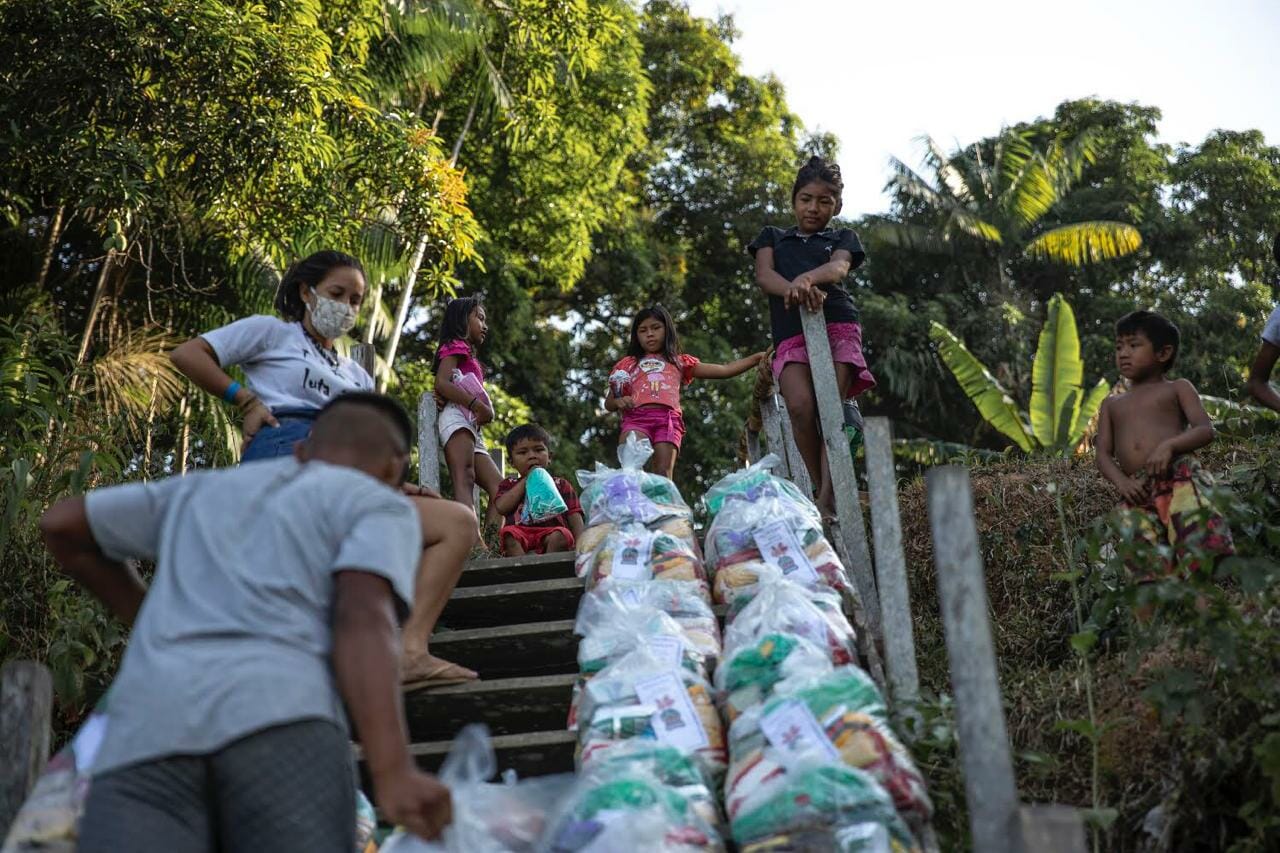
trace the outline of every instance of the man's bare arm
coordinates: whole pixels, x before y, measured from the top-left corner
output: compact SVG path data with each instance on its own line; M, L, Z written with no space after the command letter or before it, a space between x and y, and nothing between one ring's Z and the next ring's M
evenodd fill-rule
M1269 381L1276 363L1280 356L1280 348L1268 342L1263 342L1251 366L1247 387L1248 392L1260 404L1280 413L1280 396Z
M86 510L85 498L81 496L60 501L44 513L40 521L40 529L46 546L63 571L105 604L114 615L127 625L133 624L146 592L146 586L131 565L110 559L102 552L92 534Z

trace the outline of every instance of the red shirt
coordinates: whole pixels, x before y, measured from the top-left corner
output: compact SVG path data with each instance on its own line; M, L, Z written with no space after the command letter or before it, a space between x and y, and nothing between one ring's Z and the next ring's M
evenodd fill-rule
M646 355L638 359L628 356L619 361L610 372L610 388L615 387L614 373L627 373L627 380L622 384L623 396L630 395L638 405L660 405L680 412L680 390L682 386L690 384L693 378L693 369L699 362L698 358L682 353L678 358L679 364L674 364L657 355Z
M582 509L574 488L565 478L553 477L553 481L567 508L565 512L543 521L522 526L533 527L562 527L569 529L569 517L576 513L582 514ZM509 477L500 482L494 498L499 498L520 483L520 478ZM517 525L524 506L523 499L513 512L506 515L504 521L505 525Z

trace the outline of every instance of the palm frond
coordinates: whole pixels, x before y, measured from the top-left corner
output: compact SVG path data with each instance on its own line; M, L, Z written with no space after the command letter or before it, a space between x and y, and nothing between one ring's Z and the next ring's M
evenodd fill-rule
M131 431L139 432L153 404L158 408L172 404L181 395L184 384L183 379L166 354L178 342L163 330L151 327L129 331L118 337L104 353L93 360L91 367L93 396L107 417L123 419Z
M944 228L948 235L959 232L984 242L1000 244L1003 238L998 228L985 221L955 198L936 189L907 165L894 157L890 157L890 166L894 173L888 184L909 196L927 204L946 221Z
M1025 248L1025 254L1030 257L1078 267L1126 256L1138 250L1142 244L1141 236L1136 228L1125 223L1110 221L1091 221L1062 226L1043 233L1031 241Z
M918 139L926 148L924 162L937 176L940 187L944 187L951 196L963 204L973 200L973 193L964 178L963 174L955 165L952 158L946 154L932 137L926 134Z
M945 234L932 229L917 225L895 222L880 218L874 218L866 234L869 243L934 254L950 255L954 253L954 244Z

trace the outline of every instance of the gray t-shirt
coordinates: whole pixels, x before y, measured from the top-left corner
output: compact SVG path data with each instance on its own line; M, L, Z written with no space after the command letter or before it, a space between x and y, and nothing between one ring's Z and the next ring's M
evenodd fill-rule
M139 613L108 701L106 734L93 768L96 773L167 755L208 753L262 728L302 719L323 718L347 725L330 666L333 572L351 568L385 577L405 607L412 601L416 569L423 545L417 511L402 494L360 471L313 461L303 465L288 457L239 467L94 491L87 496L87 517L97 543L109 557L155 559L157 570Z
M1261 337L1263 341L1277 347L1280 347L1280 306L1277 306L1269 316L1265 324Z

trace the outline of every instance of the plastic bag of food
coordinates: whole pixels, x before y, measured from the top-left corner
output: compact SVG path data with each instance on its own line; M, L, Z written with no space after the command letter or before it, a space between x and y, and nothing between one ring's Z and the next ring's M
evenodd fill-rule
M570 791L538 848L549 853L612 853L616 851L643 851L657 853L719 853L725 850L723 840L695 805L676 787L667 785L642 766L620 761L616 763L602 763L585 771Z
M794 503L800 511L810 515L820 526L821 518L815 505L791 482L773 474L772 469L781 461L776 454L771 453L749 467L732 472L710 487L702 500L709 516L714 519L727 501L738 500L753 502L766 497L775 498Z
M856 662L856 636L853 628L842 610L839 594L824 586L806 588L781 578L775 571L764 575L744 605L738 608L738 598L725 634L726 655L731 657L737 649L756 644L761 637L768 634L790 634L804 638L823 650L835 666Z
M717 779L723 774L727 761L724 729L713 701L711 686L702 676L660 657L644 645L615 661L585 683L579 705L577 723L578 741L577 758L579 766L585 768L620 742L632 739L654 741L697 757L711 778Z
M679 625L687 645L702 655L710 672L721 654L721 634L718 621L708 602L706 586L696 581L634 581L608 576L584 595L579 606L575 632L583 637L590 633L590 625L608 622L616 618L618 609L642 606L655 607L670 616Z
M600 521L584 529L581 536L577 537L575 548L579 562L598 551L606 540L618 531L619 523L608 521ZM663 533L686 542L692 551L697 552L692 518L688 516L666 516L645 525L650 530ZM622 524L634 524L639 522L627 521Z
M500 783L489 783L496 771L496 761L487 728L473 723L459 733L439 774L442 782L449 787L452 795L453 821L438 841L429 842L398 828L384 843L380 853L532 853L548 827L549 818L575 781L570 773L516 781L512 772Z
M834 668L826 654L814 644L796 635L780 634L765 634L749 645L740 646L730 654L716 671L716 685L727 720L731 724L746 711L762 704L773 696L775 686L805 674L831 672Z
M651 523L667 516L692 517L692 513L672 481L662 476L644 471L643 467L653 452L650 441L630 435L618 451L621 469L611 469L597 461L595 471L579 470L577 476L582 490L580 498L588 527L606 521L618 522L631 521Z
M526 475L525 496L519 521L523 524L536 524L567 512L567 506L551 475L543 467L535 467Z
M627 580L673 580L698 582L706 590L707 576L702 562L688 541L659 530L652 530L640 523L630 522L621 524L597 544L595 551L578 551L575 561L575 570L579 577L585 577L588 590L594 587L604 578L611 577Z
M733 837L742 853L795 853L799 851L837 851L841 853L919 853L921 848L895 809L891 798L869 774L847 765L825 763L815 760L797 762L788 772L763 782L752 791L731 824Z
M731 762L725 785L725 808L732 823L759 787L767 781L788 773L801 759L848 765L865 771L889 793L897 810L909 818L927 819L932 810L923 778L891 729L882 697L872 680L855 666L844 666L827 673L808 672L773 685L774 696L761 705L748 708L733 722L730 732Z
M675 748L648 741L631 740L620 743L594 762L591 769L603 773L624 772L639 768L650 774L666 787L679 793L703 821L716 829L717 834L724 835L728 829L717 796L713 793L711 781L704 776L703 769L696 760Z

